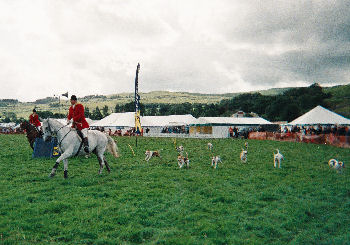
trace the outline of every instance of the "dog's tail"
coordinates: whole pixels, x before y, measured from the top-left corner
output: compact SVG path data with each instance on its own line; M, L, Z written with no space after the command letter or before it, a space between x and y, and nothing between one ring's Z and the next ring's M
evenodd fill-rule
M113 156L117 158L119 157L118 148L118 147L115 141L109 136L107 136L108 141L107 144L107 149Z

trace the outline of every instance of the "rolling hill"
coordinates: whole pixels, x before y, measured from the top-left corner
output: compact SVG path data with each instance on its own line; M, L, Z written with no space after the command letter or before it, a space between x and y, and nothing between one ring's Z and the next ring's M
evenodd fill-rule
M216 103L224 99L229 99L243 93L208 94L181 92L155 91L145 93L140 93L141 99L141 103L146 104L154 103L159 104L168 103L172 104L189 103L201 103L205 104ZM17 100L0 100L0 120L10 113L15 113L18 118L27 118L34 107L42 111L50 111L54 113L60 113L67 114L70 103L68 99L61 99L60 104L58 102L58 98L48 97L49 98L40 99L33 102L21 102ZM112 113L116 104L124 104L133 101L134 97L134 93L118 93L120 94L100 95L90 95L78 99L91 111L98 106L101 110L106 104ZM347 117L350 117L350 84L331 87L325 87L324 90L332 94L331 98L327 100L327 105L330 109ZM263 95L276 95L281 94L291 88L272 88L267 90L253 91L249 93L260 93Z

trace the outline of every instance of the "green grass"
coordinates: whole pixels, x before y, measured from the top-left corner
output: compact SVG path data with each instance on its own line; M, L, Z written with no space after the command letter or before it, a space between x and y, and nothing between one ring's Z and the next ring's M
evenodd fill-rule
M189 153L191 164L190 170L177 168L173 139L138 138L138 148L135 148L135 138L116 138L122 155L118 160L107 154L112 171L109 175L106 171L99 177L97 158L74 158L69 161L69 179L63 179L63 164L61 163L54 178L50 179L48 175L54 163L54 159L32 159L29 145L23 135L0 135L0 244L136 244L140 243L155 244L350 244L350 238L350 198L349 173L347 168L341 175L331 170L326 163L333 156L350 163L350 150L325 145L264 141L249 141L248 164L240 163L239 154L244 141L231 139L211 140L214 146L214 154L220 155L223 161L217 170L210 168L210 155L206 147L208 140L190 139L177 139L177 145L182 144ZM272 151L278 147L285 156L282 169L273 169ZM143 160L145 149L155 150L160 148L163 159L152 159L147 163ZM128 144L132 145L136 153L136 158L131 153Z

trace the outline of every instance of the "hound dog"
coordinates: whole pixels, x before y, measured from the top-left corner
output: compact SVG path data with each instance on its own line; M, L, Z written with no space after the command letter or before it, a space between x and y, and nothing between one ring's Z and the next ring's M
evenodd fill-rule
M240 158L242 162L246 163L247 161L247 155L248 153L246 149L245 151L242 147L242 150L240 154Z
M284 159L283 155L279 152L279 149L276 149L277 151L276 155L275 153L273 153L274 157L274 165L275 169L277 167L277 163L278 163L278 167L281 168L281 163L283 159L284 161Z
M177 158L179 168L182 168L186 163L188 169L189 167L190 160L189 160L187 152L186 153L186 157L185 157L181 155L180 154Z
M216 170L218 163L218 162L222 163L220 156L213 156L212 159L211 166L213 166Z
M146 150L145 155L146 155L145 159L147 162L153 157L157 157L161 158L160 153L160 151L152 151Z
M331 159L328 161L328 165L332 168L336 169L337 171L341 171L342 168L345 168L345 164L341 161L339 161L335 159Z
M178 152L178 153L182 155L183 151L184 153L184 148L181 144L178 148L177 146L176 149Z
M211 151L213 147L212 143L209 142L207 145L208 149Z

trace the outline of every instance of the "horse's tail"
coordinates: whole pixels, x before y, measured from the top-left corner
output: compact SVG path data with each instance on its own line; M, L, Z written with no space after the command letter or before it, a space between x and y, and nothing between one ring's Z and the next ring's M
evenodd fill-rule
M119 158L118 147L114 140L109 136L107 136L108 141L107 144L107 149L113 156L117 158L118 156Z

